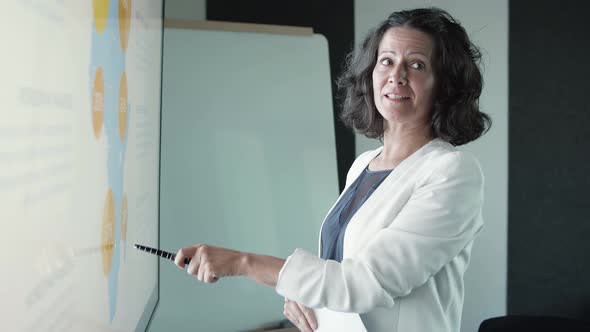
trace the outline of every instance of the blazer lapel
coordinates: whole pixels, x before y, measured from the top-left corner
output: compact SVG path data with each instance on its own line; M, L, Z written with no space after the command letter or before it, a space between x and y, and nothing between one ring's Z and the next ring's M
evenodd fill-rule
M431 152L440 149L443 145L453 146L440 139L434 139L423 146L404 160L395 168L391 172L375 190L372 194L357 211L351 218L347 227L344 237L344 250L343 257L346 258L348 252L356 252L359 245L364 244L363 237L363 231L368 229L368 227L363 227L362 222L366 222L366 218L369 213L375 211L384 200L388 198L384 194L388 188L395 186L405 173L409 170L420 160ZM364 169L377 153L371 158L370 158L361 170ZM361 175L359 171L357 175Z
M322 229L325 222L327 218L330 214L334 208L342 198L344 194L349 188L351 184L355 182L362 172L367 166L370 162L372 160L382 151L383 147L382 146L370 152L363 161L355 165L354 169L350 170L352 176L351 180L348 184L344 189L335 202L329 210L321 224L319 232L318 243L318 256L321 256L321 239Z

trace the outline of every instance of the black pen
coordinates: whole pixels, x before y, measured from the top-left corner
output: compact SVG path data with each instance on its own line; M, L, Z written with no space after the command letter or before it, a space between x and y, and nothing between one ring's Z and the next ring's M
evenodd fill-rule
M134 244L134 247L139 250L153 254L158 256L161 257L169 259L173 261L175 260L176 254L161 250L145 246L137 244ZM185 258L184 260L185 266L188 266L191 260L190 258Z

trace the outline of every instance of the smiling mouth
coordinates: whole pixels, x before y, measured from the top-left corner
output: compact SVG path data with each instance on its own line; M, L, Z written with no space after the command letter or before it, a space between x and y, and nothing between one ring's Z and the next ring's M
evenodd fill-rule
M390 100L397 101L405 101L410 99L410 97L393 94L385 94L385 97Z

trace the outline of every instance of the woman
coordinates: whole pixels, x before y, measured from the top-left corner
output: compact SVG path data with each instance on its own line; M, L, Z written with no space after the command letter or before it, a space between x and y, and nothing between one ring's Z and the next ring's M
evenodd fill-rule
M322 225L320 258L298 248L287 260L204 245L183 248L177 253L176 264L184 269L184 258L193 258L187 271L205 282L214 282L225 276L246 276L258 282L275 288L285 299L285 316L303 331L310 331L318 326L311 308L326 307L333 310L359 313L368 331L459 331L463 300L463 276L469 262L473 241L482 228L483 176L475 157L454 148L479 138L489 127L491 122L488 116L479 111L478 102L482 87L482 78L478 66L480 52L470 41L464 29L444 10L430 8L396 12L368 35L358 50L349 57L347 70L339 82L344 94L343 120L356 131L381 140L384 146L360 155L349 170L345 189Z

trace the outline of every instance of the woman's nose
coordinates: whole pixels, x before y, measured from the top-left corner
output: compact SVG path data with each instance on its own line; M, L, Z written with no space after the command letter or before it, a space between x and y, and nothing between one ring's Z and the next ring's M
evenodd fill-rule
M390 73L389 77L388 82L391 83L399 85L404 85L408 84L406 71L398 67L398 68L393 69Z

